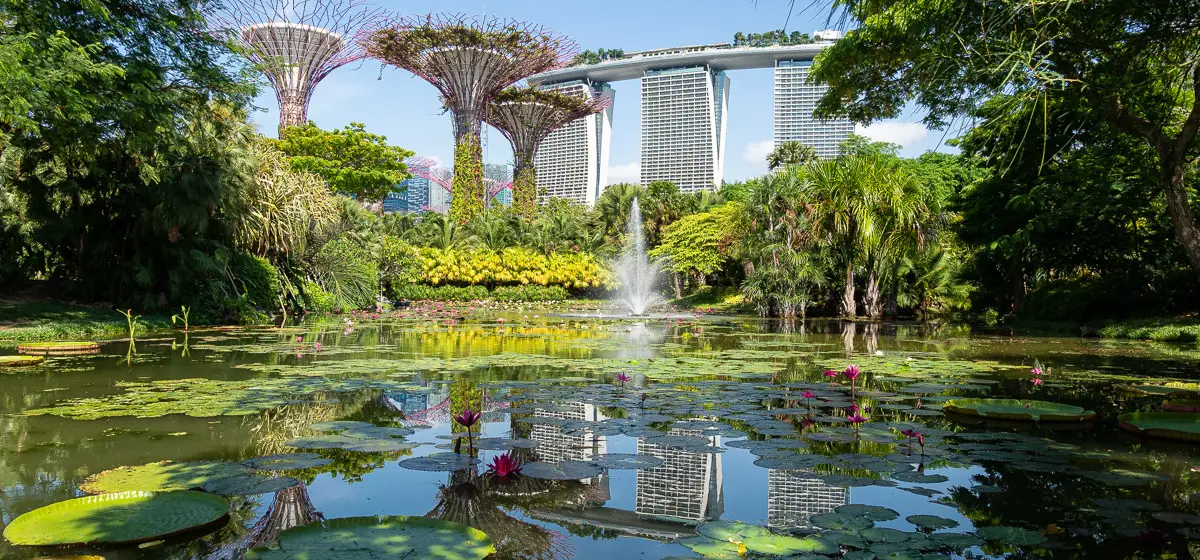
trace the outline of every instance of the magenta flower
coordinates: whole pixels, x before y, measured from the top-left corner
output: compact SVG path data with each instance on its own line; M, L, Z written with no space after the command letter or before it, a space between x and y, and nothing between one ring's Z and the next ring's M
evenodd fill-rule
M909 438L915 437L921 434L915 430L911 429L906 429L901 431L901 434Z
M855 380L860 374L860 368L856 365L851 365L847 366L843 373L843 374L851 381L852 385Z
M631 377L623 373L619 373L615 375L615 380L623 385L631 380Z
M1034 378L1033 377L1032 382L1035 386L1039 386L1043 384L1043 380L1040 378Z
M857 427L857 425L868 421L868 419L859 414L855 413L847 418L849 422Z
M471 427L477 423L481 419L481 414L468 408L459 414L454 416L453 420L459 424L467 428L469 433Z
M296 338L296 342L298 343L302 342L302 336L297 336Z
M808 400L812 399L816 397L816 395L810 391L806 391L800 396L804 399Z
M522 461L511 451L504 454L495 456L489 464L487 468L489 473L500 479L505 479L511 476L519 475L522 468Z
M322 347L322 343L320 342L316 342L314 348L319 351Z
M1032 375L1037 376L1039 376L1043 374L1043 370L1039 367L1035 367L1031 369L1031 371Z
M839 373L833 370L827 370L823 372L823 375L828 378L833 378L838 377Z
M924 455L925 440L925 436L922 434L918 433L917 436L918 442L921 448L922 455Z
M857 413L860 409L857 403L852 403L849 407L849 409L852 414Z

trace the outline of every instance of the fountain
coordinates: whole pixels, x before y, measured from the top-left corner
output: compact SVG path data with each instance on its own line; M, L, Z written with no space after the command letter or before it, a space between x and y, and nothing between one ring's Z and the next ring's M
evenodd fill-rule
M645 241L641 213L638 200L635 196L632 202L627 228L628 246L622 255L614 264L614 270L620 282L619 301L625 305L632 316L644 316L648 308L661 301L660 296L653 291L659 272L658 266L650 262L646 254Z

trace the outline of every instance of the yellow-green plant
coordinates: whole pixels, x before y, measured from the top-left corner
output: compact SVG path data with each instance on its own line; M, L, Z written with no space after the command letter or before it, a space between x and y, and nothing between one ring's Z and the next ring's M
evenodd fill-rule
M132 309L122 310L116 310L127 318L129 334L129 339L131 343L133 342L136 329L139 324L140 315L132 315Z
M555 253L548 256L526 248L508 248L500 251L482 250L447 250L423 248L421 252L422 260L422 282L436 286L445 284L464 285L520 285L561 286L568 289L582 289L599 287L614 288L615 282L613 275L606 265L588 253Z
M172 315L171 320L173 325L180 321L183 323L183 329L185 333L189 331L189 322L190 308L187 306L181 306L181 314Z

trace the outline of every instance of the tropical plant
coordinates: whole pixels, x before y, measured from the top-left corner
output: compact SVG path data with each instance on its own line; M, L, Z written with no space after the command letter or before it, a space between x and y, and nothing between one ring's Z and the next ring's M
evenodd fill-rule
M292 168L297 171L311 173L322 178L333 192L351 196L363 202L380 202L409 176L404 160L414 153L388 144L384 136L366 132L362 123L351 123L340 130L325 131L310 122L300 126L290 126L281 130L281 138L274 143L277 149L287 155Z
M314 230L318 230L331 226L338 215L336 200L317 176L307 173L293 171L285 156L264 141L251 143L251 152L258 162L258 170L253 181L244 194L243 205L234 235L237 245L260 256L276 255L290 253L303 253Z
M768 169L772 171L782 167L787 167L797 165L802 165L817 159L816 149L809 145L804 144L798 141L784 141L776 146L767 157L767 161Z
M374 306L379 285L379 269L376 260L365 248L344 237L339 237L325 244L313 259L310 272L314 281L332 296L334 310L346 311Z
M735 202L713 208L709 211L685 216L669 225L664 229L662 242L647 253L650 258L665 260L667 270L695 278L698 285L704 285L706 276L714 273L721 269L730 256L733 243L735 216L743 210ZM676 297L683 297L678 292Z

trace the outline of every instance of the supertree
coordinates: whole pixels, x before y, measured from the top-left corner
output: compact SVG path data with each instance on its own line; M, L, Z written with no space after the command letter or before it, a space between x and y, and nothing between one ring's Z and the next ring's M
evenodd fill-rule
M306 123L308 105L317 84L337 68L365 57L364 51L355 39L358 34L379 20L383 10L355 0L225 0L222 8L210 16L217 32L242 45L246 56L260 68L274 88L279 106L279 133L287 127Z
M580 97L566 94L539 90L533 87L507 88L493 99L486 116L486 122L499 130L511 143L514 155L513 207L522 217L533 218L537 210L536 171L534 164L534 156L543 140L557 129L576 120L602 111L612 104L612 97L602 96Z
M439 90L444 104L453 114L455 143L454 171L451 216L462 224L483 210L486 203L480 135L488 104L505 88L529 76L566 65L577 48L573 42L539 26L508 20L480 20L458 15L431 15L412 19L403 19L362 36L361 43L370 55L392 65L409 71L425 80Z

